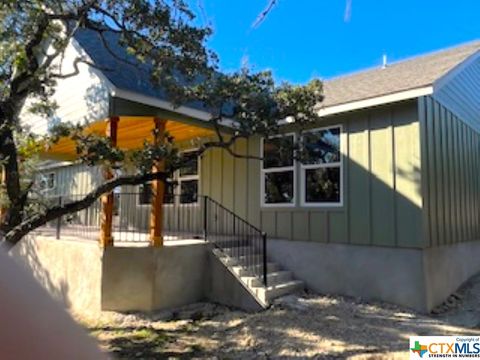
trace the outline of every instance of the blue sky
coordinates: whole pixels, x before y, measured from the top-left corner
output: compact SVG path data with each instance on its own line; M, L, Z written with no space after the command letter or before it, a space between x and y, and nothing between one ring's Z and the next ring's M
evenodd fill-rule
M286 80L296 83L306 82L313 77L328 78L381 64L383 52L387 54L389 61L394 61L480 38L480 0L352 0L350 22L344 19L346 0L281 0L265 21L255 30L251 24L267 4L267 0L203 0L206 14L213 25L215 33L209 44L220 56L222 70L237 70L245 60L257 70L272 69L277 80Z

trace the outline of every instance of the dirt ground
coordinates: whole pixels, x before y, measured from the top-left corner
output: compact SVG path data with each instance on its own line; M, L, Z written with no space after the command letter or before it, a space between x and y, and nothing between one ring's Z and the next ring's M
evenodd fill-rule
M398 307L381 303L367 303L352 299L307 294L282 298L266 312L252 314L209 303L197 304L173 311L150 314L121 314L108 312L93 320L79 319L99 341L102 348L115 358L134 359L206 358L211 359L300 359L304 358L325 359L399 359L408 358L408 338L412 335L480 335L480 273L455 294L446 305L439 307L436 315L426 316Z

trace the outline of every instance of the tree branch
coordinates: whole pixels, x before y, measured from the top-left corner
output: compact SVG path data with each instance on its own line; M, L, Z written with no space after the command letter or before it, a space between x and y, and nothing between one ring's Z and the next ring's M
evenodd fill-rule
M246 139L247 137L240 135L234 135L227 141L222 140L209 142L205 143L201 146L200 153L204 152L210 148L220 148L225 150L232 156L236 158L258 160L262 161L263 157L252 155L239 154L232 150L231 146L238 140L242 138Z
M109 71L113 70L112 68L102 67L80 57L78 57L73 60L72 66L73 64L74 70L71 72L66 74L58 73L52 73L51 72L50 77L58 79L64 79L69 78L75 76L79 74L80 70L78 66L81 63L85 64L91 67L96 69Z
M108 42L105 38L104 35L105 30L97 29L98 34L102 43L102 44L109 54L117 60L131 66L136 69L140 68L139 67L139 64L133 62L121 57L114 52L111 48Z
M266 8L261 12L252 25L253 28L257 28L266 18L267 16L277 4L277 0L269 0L269 1Z

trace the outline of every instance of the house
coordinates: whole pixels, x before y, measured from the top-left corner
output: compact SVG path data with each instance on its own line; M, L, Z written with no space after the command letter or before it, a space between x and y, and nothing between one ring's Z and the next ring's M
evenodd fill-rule
M91 33L80 32L66 54L86 53L95 63L113 70L107 71L84 67L78 76L60 82L55 96L60 106L57 112L58 121L91 120L91 131L104 132L109 125L108 119L118 119L118 146L127 148L136 146L149 136L155 117L168 120L166 126L191 160L191 165L175 174L178 186L166 190L164 209L164 230L175 229L178 236L182 219L195 219L186 227L192 232L214 232L212 226L202 224L200 195L205 196L232 216L220 224L224 230L216 233L231 236L241 229L235 219L267 234L266 257L304 283L306 287L321 293L338 294L391 302L426 312L440 304L465 281L480 269L479 201L480 197L479 166L480 154L480 42L474 42L325 81L325 100L320 111L321 120L308 131L320 133L321 143L308 143L308 132L300 134L293 123L283 127L286 138L293 141L302 135L318 161L303 164L291 158L279 159L276 155L277 139L252 138L235 144L235 151L239 154L264 156L264 161L234 157L220 149L211 149L197 159L194 139L213 137L206 112L197 104L173 108L149 82L141 70L133 70L113 57ZM45 191L55 195L82 194L102 179L101 171L73 163L74 157L73 145L65 140L52 149L48 155L51 160L43 171ZM138 233L147 232L151 198L150 186L120 189L115 196L124 198L118 208L118 229L125 228ZM36 131L46 131L47 121L30 120ZM98 221L99 206L89 216ZM87 217L77 219L81 225L89 224ZM329 151L322 150L322 143L329 143ZM170 210L174 224L167 225ZM114 52L120 50L113 40Z

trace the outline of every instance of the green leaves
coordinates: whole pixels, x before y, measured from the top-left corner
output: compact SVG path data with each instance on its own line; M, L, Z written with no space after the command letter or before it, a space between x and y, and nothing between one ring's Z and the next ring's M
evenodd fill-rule
M72 138L76 141L76 150L80 160L90 166L99 165L103 165L114 169L118 169L122 167L122 163L125 157L124 152L118 148L113 146L110 139L105 137L94 134L90 134L86 135L78 135Z
M323 85L321 81L315 78L306 85L299 85L295 86L285 83L276 89L274 96L278 104L279 113L282 118L293 117L297 125L301 126L309 123L318 120L317 109L318 105L323 101Z
M100 165L117 169L131 164L144 174L149 173L156 161L164 161L168 173L181 166L182 160L178 153L178 147L167 135L163 144L144 143L138 150L127 152L117 148L104 136L85 132L83 125L72 125L64 122L52 127L49 135L44 138L29 137L29 132L20 120L20 112L27 99L31 111L53 121L58 104L53 100L57 82L78 74L78 64L96 66L81 56L63 68L65 50L79 29L88 29L100 38L105 49L112 57L148 72L151 82L175 107L193 101L202 103L204 111L209 113L211 126L216 130L218 140L207 139L201 145L201 151L216 145L232 153L232 146L236 140L256 135L267 137L280 133L282 121L287 118L294 121L298 127L306 127L317 119L316 108L323 98L321 81L315 79L306 85L276 84L270 71L253 72L247 69L227 74L218 72L217 56L204 44L213 31L208 27L198 26L186 0L2 0L0 4L0 130L4 126L17 134L16 145L0 143L0 163L8 159L12 170L8 202L16 204L16 213L9 217L20 222L25 204L17 199L27 197L36 167L31 165L41 147L55 144L65 137L74 141L79 160L91 166ZM119 56L109 45L113 34L128 56ZM69 69L67 73L61 73L64 68Z
M128 154L128 163L132 165L141 173L150 173L156 161L163 161L165 166L165 171L170 174L181 166L181 160L178 149L175 145L170 137L166 134L164 143L154 144L145 141L142 148L135 150Z
M215 125L221 124L223 119L230 119L230 125L234 128L238 137L248 137L255 134L267 137L279 133L282 120L288 119L294 121L298 127L303 127L317 120L317 106L323 99L323 86L320 80L315 79L306 85L292 85L285 83L277 86L270 71L253 73L246 69L230 74L215 74L194 88L193 97L202 101L210 111L212 115L211 122Z

